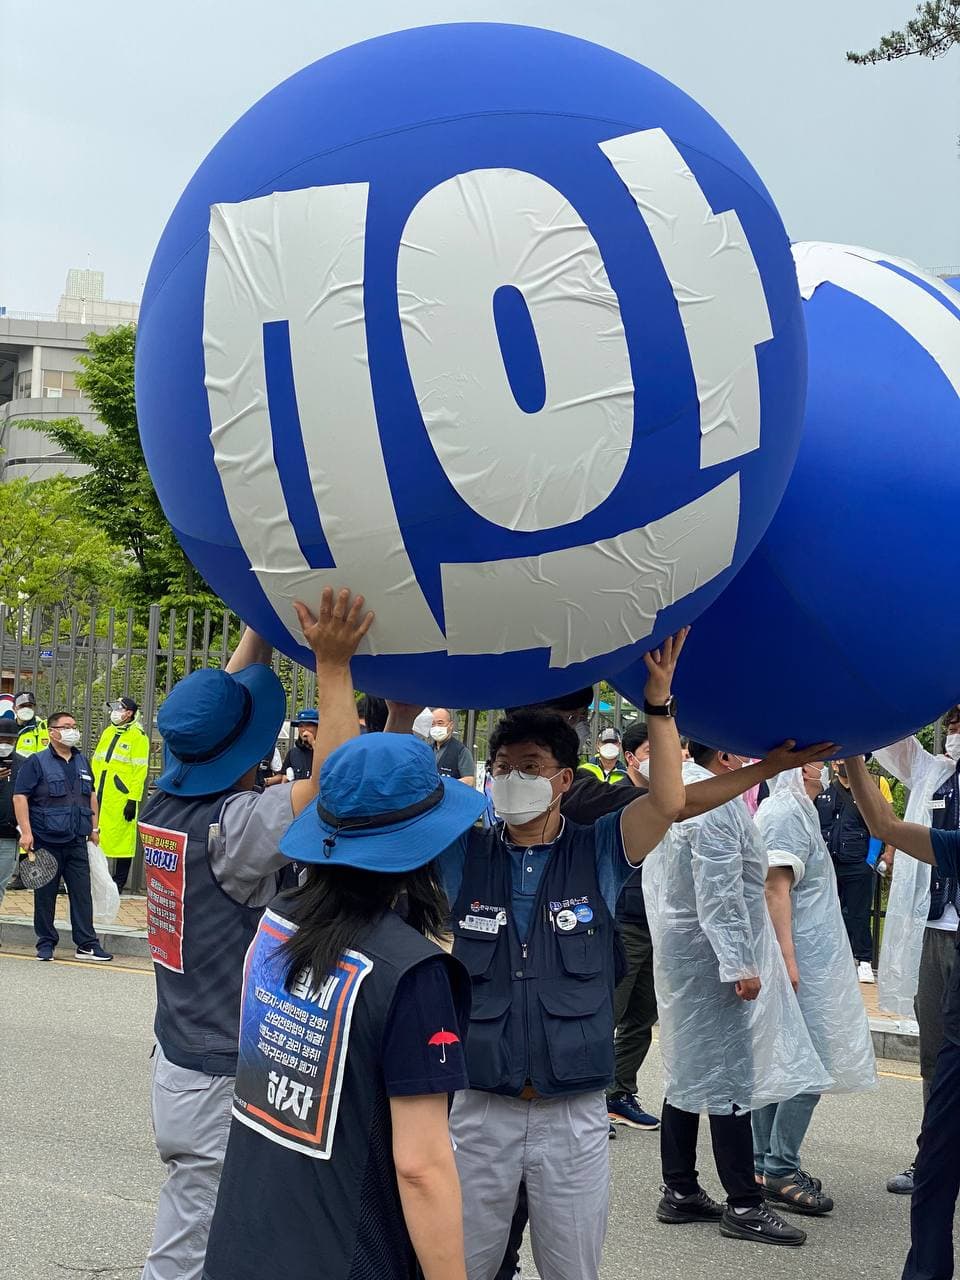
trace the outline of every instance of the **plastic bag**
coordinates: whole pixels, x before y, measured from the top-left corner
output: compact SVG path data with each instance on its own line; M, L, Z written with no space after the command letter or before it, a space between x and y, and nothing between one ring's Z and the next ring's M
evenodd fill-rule
M119 891L110 874L106 857L98 844L88 841L87 847L90 870L91 890L94 922L103 925L109 925L115 922L119 911L120 901Z

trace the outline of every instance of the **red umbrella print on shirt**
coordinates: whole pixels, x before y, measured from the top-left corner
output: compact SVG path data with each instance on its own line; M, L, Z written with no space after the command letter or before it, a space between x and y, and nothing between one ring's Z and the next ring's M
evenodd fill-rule
M446 1046L449 1044L461 1043L459 1037L452 1032L443 1029L433 1034L428 1041L428 1045L433 1046L438 1045L442 1047L441 1060L441 1064L445 1064L446 1060Z

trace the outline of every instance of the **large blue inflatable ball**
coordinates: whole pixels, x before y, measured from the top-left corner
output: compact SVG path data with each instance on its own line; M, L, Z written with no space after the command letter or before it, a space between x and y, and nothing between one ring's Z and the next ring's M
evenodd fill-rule
M960 574L960 542L955 531L960 499L960 294L912 264L867 249L808 242L794 246L809 343L809 381L803 437L795 468L778 512L760 545L728 588L694 625L678 669L679 724L695 740L758 756L788 736L806 744L833 740L844 754L863 752L905 737L960 700L960 615L953 597ZM642 695L643 667L639 664L614 679L630 698Z
M806 364L802 316L788 243L776 208L756 173L723 130L691 99L648 69L608 50L554 32L481 23L408 30L343 50L301 71L262 99L216 145L182 195L161 238L146 285L138 336L137 401L144 447L157 492L187 554L221 596L279 648L306 659L292 601L315 601L326 583L364 592L378 619L353 667L356 682L374 694L460 706L506 705L572 690L627 664L633 652L696 616L719 592L762 536L785 486L799 441Z

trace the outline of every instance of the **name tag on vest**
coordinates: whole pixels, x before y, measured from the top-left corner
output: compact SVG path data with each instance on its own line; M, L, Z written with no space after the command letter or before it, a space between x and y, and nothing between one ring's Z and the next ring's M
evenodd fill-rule
M459 921L460 928L491 934L497 934L503 922L499 917L485 917L469 914Z
M942 797L938 799L931 800L929 807L932 810L942 810L946 808L946 799Z
M276 1143L316 1159L331 1158L353 1013L361 984L373 967L373 961L355 949L343 953L335 971L315 987L311 973L304 971L287 988L284 943L295 933L295 925L269 910L264 915L246 961L241 1011L239 1054L233 1110L236 1119Z

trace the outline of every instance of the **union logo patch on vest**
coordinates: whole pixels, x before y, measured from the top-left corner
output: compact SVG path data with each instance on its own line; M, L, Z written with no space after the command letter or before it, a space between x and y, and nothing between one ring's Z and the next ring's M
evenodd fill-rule
M373 967L373 961L358 951L348 950L342 955L335 972L316 985L308 972L298 975L288 990L285 984L286 961L282 948L295 931L295 925L268 909L246 956L241 1014L239 1055L233 1113L237 1120L277 1143L319 1160L331 1158L353 1012L361 984Z

